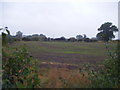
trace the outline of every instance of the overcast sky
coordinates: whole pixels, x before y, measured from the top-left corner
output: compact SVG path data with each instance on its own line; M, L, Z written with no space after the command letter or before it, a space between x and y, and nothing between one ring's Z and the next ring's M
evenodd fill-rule
M24 35L39 34L44 34L48 37L59 37L63 36L68 38L69 37L74 37L79 34L81 35L85 34L89 37L95 37L98 32L97 30L101 25L102 24L106 22L111 22L118 27L118 2L116 2L113 0L115 2L86 2L88 1L82 2L73 1L71 2L68 1L64 2L58 2L54 1L50 2L26 2L1 2L0 5L0 11L2 11L2 13L0 16L2 19L2 23L0 20L1 25L0 26L8 26L10 31L12 35L15 35L17 31L22 31ZM116 38L118 37L117 35L118 33L116 34Z

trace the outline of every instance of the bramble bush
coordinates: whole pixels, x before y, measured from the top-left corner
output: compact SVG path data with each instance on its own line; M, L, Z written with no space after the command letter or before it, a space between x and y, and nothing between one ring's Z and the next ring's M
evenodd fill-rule
M38 68L37 61L35 60L33 60L32 55L31 57L25 48L16 49L13 53L12 50L9 48L8 43L9 43L7 39L6 41L7 35L10 35L10 33L8 29L8 27L4 27L6 28L0 28L0 31L2 31L2 46L3 44L2 49L2 88L36 88L40 87L40 79L38 77ZM5 32L6 30L7 34ZM10 51L12 52L9 52Z
M31 88L40 87L40 79L38 77L38 73L37 69L39 69L35 66L37 66L35 60L33 60L31 56L28 55L30 54L28 54L26 49L25 48L21 48L23 49L17 50L11 54L7 53L4 48L3 51L3 62L2 66L3 70L3 77L2 75L3 83L3 88Z

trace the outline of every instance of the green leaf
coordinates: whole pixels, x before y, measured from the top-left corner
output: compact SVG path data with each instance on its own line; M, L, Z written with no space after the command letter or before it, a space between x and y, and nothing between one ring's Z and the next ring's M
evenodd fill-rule
M25 86L21 83L17 81L16 84L17 88L25 88Z

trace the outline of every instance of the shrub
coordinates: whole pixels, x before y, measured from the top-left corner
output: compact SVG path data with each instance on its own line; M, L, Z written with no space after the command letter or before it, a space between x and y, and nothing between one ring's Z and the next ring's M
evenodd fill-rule
M6 52L6 48L3 48L3 65L2 63L3 73L2 77L3 81L3 85L2 83L3 88L32 88L39 87L40 85L40 81L38 77L38 73L37 69L36 65L37 67L36 63L29 54L28 54L26 49L25 48L19 49L21 50L16 50L16 51L10 54ZM8 51L8 48L7 49Z
M117 45L116 51L111 54L111 53L109 50L108 53L110 53L110 55L108 59L107 59L103 62L104 66L104 70L100 70L99 72L91 72L90 74L90 78L91 82L90 87L95 88L120 88L120 76L119 71L120 73L120 66L119 68L120 64L120 42L118 42L118 47Z

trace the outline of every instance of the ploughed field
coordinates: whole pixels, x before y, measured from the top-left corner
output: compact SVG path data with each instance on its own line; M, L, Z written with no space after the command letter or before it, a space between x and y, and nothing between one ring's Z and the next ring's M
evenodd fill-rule
M88 63L94 66L98 66L95 68L98 68L99 64L108 57L108 53L103 42L50 42L30 41L25 42L23 41L19 41L21 42L16 42L11 45L11 48L18 48L25 47L33 57L35 59L39 60L41 63L41 67L53 67L62 68L64 67L70 69L74 69L79 67L79 68L83 66L84 64L88 64ZM113 51L116 45L116 44L112 42L108 44L110 51Z
M108 53L103 42L94 42L89 43L81 42L45 42L35 41L31 41L23 42L25 41L22 41L18 42L14 42L11 46L11 43L9 47L11 48L10 51L11 52L17 48L27 48L28 52L32 57L33 55L33 61L34 59L38 60L37 64L35 65L38 65L39 75L39 76L41 83L41 87L44 88L80 88L89 87L90 82L88 73L87 73L85 69L86 65L90 64L91 66L91 70L97 70L97 71L103 67L102 62L103 61L108 57ZM114 51L114 49L116 46L116 44L112 42L108 44L108 46L110 49L110 51Z

